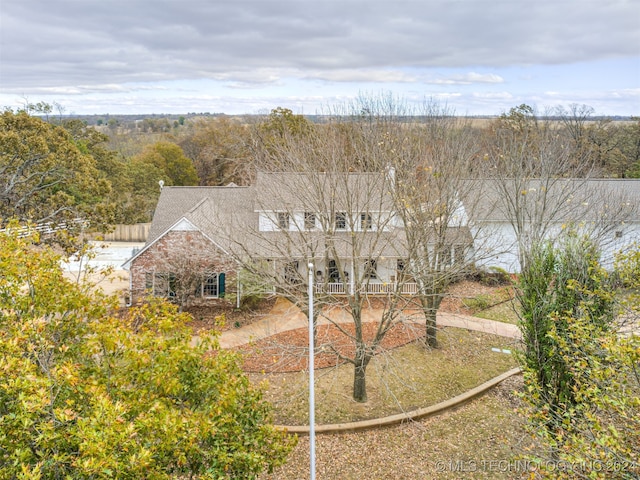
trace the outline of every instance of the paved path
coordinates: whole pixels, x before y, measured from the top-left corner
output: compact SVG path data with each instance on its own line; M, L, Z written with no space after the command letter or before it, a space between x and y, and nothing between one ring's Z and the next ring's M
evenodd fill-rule
M270 313L263 318L247 326L223 332L220 338L220 347L225 348L232 348L286 331L308 327L306 316L296 307L284 299L278 299ZM469 316L447 313L438 313L437 318L437 326L442 327L457 327L516 339L520 339L520 332L516 325ZM327 313L332 321L339 323L348 323L352 319L343 311L337 308ZM363 322L377 321L383 311L379 309L368 309L363 312ZM321 319L318 324L327 324L331 322L326 319Z

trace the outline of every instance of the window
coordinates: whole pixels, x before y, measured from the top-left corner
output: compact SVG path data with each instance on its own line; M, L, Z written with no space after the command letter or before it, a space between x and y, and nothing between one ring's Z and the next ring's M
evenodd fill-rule
M201 286L202 297L207 298L224 298L225 294L225 273L209 273L204 276Z
M363 230L370 230L373 228L373 224L371 215L367 213L361 213L360 216L360 229Z
M337 212L335 215L335 229L338 230L346 230L347 226L347 217L345 212Z
M315 228L316 224L316 217L315 213L311 212L305 212L304 215L304 229L307 230L311 230Z
M289 228L289 214L286 212L277 212L277 222L280 229L284 230L288 230Z
M209 274L205 276L202 285L202 297L218 297L218 274Z
M377 277L377 264L376 260L367 260L365 263L364 269L365 277L371 279L376 279Z
M153 295L155 296L173 299L176 297L176 276L172 273L157 273L154 275L153 288Z

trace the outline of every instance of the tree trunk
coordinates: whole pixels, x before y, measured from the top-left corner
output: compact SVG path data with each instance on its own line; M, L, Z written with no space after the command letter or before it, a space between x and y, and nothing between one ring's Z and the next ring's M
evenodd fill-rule
M358 344L356 347L356 351L354 372L353 395L354 400L358 402L367 402L366 381L366 369L371 358L371 356L365 350L366 346Z
M430 348L438 348L437 335L437 326L436 322L437 316L437 311L442 300L442 295L433 294L431 295L427 295L421 296L422 309L425 320L426 328L425 345Z
M438 344L437 339L436 314L435 310L425 314L426 324L426 332L425 343L429 348L437 348Z

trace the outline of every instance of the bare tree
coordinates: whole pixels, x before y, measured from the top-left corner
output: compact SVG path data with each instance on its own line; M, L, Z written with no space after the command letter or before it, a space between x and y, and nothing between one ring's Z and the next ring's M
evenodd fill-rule
M615 244L620 242L614 237L623 233L623 224L637 208L637 199L632 197L634 193L623 191L624 184L611 184L604 180L592 178L595 158L585 149L580 150L563 135L557 122L538 119L533 109L525 105L520 105L498 119L493 127L493 137L485 155L487 165L484 195L491 199L502 218L506 220L511 228L520 269L526 269L532 249L546 240L557 238L565 232L574 232L587 236L606 252Z
M241 185L248 185L250 177L251 157L248 147L249 141L249 128L238 120L222 116L214 118L199 118L189 123L178 142L188 157L192 159L199 176L201 185L226 185L232 182Z
M417 283L416 296L426 323L426 344L431 347L437 347L436 330L436 314L449 286L468 274L473 264L481 260L481 256L495 253L494 248L480 247L481 237L479 228L474 224L475 212L480 197L466 194L470 190L477 190L480 184L470 178L471 170L478 156L477 142L468 121L458 117L437 103L427 102L414 117L417 121L402 125L395 131L392 139L396 171L395 206L405 228L407 259L406 271Z
M181 311L201 301L207 301L214 298L224 298L226 293L226 284L235 281L236 264L222 251L215 246L200 233L194 232L170 232L166 240L172 244L171 249L162 248L149 254L153 256L152 268L146 268L143 272L145 276L145 287L146 293L167 298L176 303ZM143 295L139 290L136 295Z
M529 253L534 245L538 244L550 234L551 230L561 217L574 217L580 202L571 202L576 189L555 188L567 178L586 179L592 169L588 156L577 163L574 156L575 150L569 143L563 140L553 122L539 121L532 107L522 105L499 117L493 127L492 136L485 155L488 190L496 196L497 207L510 224L514 232L520 269L526 268Z
M308 264L314 265L313 280L315 291L315 314L327 321L332 321L328 313L330 309L340 309L351 318L350 326L336 321L333 325L354 343L354 352L352 356L335 351L341 358L354 366L353 396L356 401L366 401L366 370L386 333L400 321L403 302L408 301L401 294L403 284L397 275L397 259L403 258L398 249L398 237L405 234L398 226L393 212L392 179L382 167L388 160L377 130L374 135L367 122L340 120L292 134L285 130L279 142L270 144L261 161L262 171L258 173L255 186L256 194L254 209L258 214L257 227L236 236L235 256L244 268L267 284L275 285L278 294L287 298L304 312L308 312ZM366 335L363 312L374 298L383 300L384 308L372 336ZM365 164L378 167L367 172L353 167Z

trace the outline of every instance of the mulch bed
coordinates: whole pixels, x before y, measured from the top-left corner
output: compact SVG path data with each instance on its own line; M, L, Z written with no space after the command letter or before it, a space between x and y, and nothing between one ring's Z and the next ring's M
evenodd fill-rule
M308 330L303 328L280 333L253 343L234 349L243 354L243 369L247 372L274 373L281 373L308 370ZM347 334L342 332L335 325L319 325L317 329L317 347L314 358L315 369L332 367L345 362L340 356L353 358L355 351L354 342L348 337L354 333L354 325L340 325ZM425 326L408 322L393 326L385 335L375 354L407 344L425 336ZM369 342L374 338L378 323L363 323L363 336Z
M194 331L217 329L219 332L242 327L250 324L268 314L273 307L276 301L276 297L269 297L261 301L255 308L249 309L242 308L236 310L235 305L228 303L221 303L215 306L193 306L185 309L193 318L189 324Z
M280 333L235 349L244 355L244 370L248 372L281 373L308 370L308 330L304 328ZM188 310L193 317L191 325L195 331L216 328L223 331L247 325L269 313L275 304L276 298L272 297L264 300L252 310L238 310L232 305L221 305L214 309L210 307L199 308L195 307ZM354 342L334 325L320 325L317 331L317 347L315 355L315 369L331 367L346 362L339 356L354 357ZM461 281L450 287L448 294L440 306L441 311L468 315L473 313L464 304L462 300L482 294L488 294L497 288L470 281ZM396 325L386 334L376 353L405 345L425 336L425 324L407 322ZM370 341L376 333L377 323L363 323L365 340ZM384 301L373 296L368 305L369 308L384 308ZM347 332L352 335L354 330L353 325L340 325ZM220 317L225 318L222 327L217 322Z

